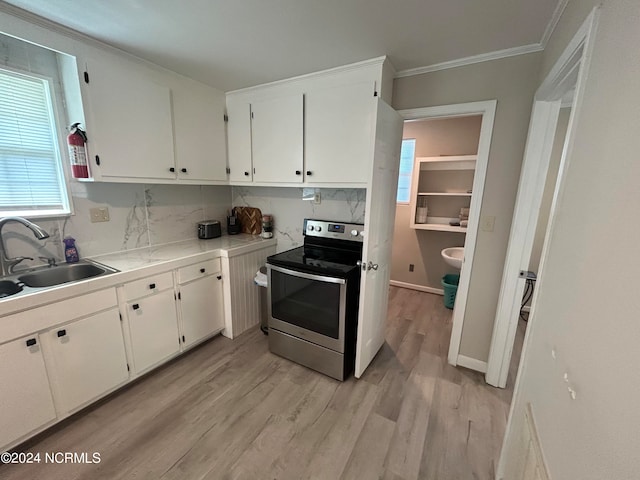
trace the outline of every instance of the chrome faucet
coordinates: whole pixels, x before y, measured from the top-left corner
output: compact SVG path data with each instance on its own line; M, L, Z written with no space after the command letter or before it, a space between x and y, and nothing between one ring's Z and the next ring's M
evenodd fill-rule
M48 238L49 234L43 229L37 225L21 217L5 217L0 219L0 264L2 276L12 274L15 266L24 260L34 260L30 257L22 257L8 258L6 249L2 235L2 229L4 225L10 222L15 222L20 223L31 230L36 238L41 240Z

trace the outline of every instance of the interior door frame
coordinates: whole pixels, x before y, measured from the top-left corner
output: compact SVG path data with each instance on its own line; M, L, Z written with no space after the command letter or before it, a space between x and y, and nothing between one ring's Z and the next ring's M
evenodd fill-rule
M568 166L566 158L572 149L574 120L579 111L584 92L584 86L591 54L598 8L592 11L536 91L515 206L491 342L485 378L488 384L502 388L506 386L518 322L521 298L524 290L525 278L520 274L528 269L543 192L554 140L559 112L565 97L575 88L570 116L541 256L537 282L539 286L543 279L548 240L553 230L553 225L556 219L556 203L564 188L564 177ZM538 287L533 296L525 340L525 346L532 326L535 322L535 306Z
M497 104L497 100L482 101L402 110L397 111L405 121L412 120L438 119L469 116L482 115L482 119L472 191L469 219L465 240L463 265L453 313L453 323L448 356L448 362L454 366L460 365L472 369L485 372L485 362L479 362L459 354L472 269L478 231L491 143Z

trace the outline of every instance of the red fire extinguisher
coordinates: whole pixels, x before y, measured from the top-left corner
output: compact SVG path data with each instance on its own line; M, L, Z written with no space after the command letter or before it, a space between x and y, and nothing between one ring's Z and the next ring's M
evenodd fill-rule
M86 143L87 139L86 132L79 128L80 123L74 123L70 128L70 132L67 138L71 168L73 178L89 178L87 160Z

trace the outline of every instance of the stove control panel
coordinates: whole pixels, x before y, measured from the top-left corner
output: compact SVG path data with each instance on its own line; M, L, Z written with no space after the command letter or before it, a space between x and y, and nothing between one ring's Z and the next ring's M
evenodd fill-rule
M338 239L359 242L363 242L364 238L364 224L358 224L342 223L331 221L309 219L305 219L304 224L304 235L309 236Z

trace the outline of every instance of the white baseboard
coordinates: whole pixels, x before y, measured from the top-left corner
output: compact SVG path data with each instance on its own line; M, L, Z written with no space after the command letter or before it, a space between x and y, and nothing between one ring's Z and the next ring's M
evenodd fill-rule
M389 283L393 286L415 290L430 293L439 295L443 296L444 294L443 288L441 289L425 286L398 281L394 280L390 280Z
M484 373L486 373L487 369L487 362L482 361L469 357L462 355L458 355L457 360L457 365L460 366Z

